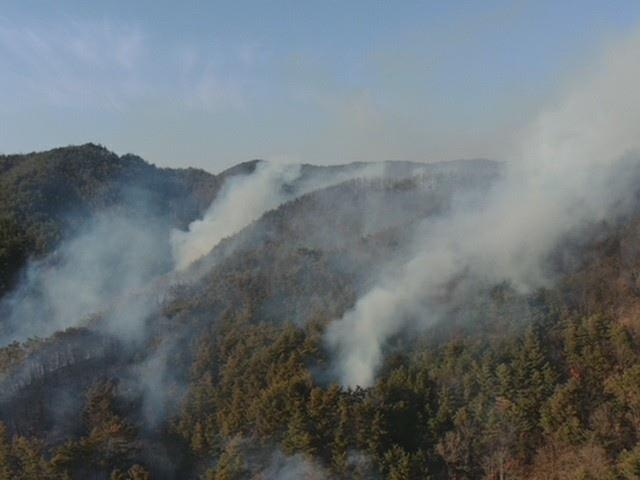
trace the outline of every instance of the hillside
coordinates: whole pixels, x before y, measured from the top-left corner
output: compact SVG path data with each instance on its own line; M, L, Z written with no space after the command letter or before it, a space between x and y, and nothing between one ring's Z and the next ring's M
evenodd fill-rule
M109 208L125 209L132 214L154 213L167 218L172 224L185 225L198 215L213 200L221 180L203 171L192 169L182 170L160 169L133 155L118 156L100 146L88 144L82 146L61 148L39 153L0 156L0 273L0 294L11 286L17 273L25 264L26 258L33 255L41 256L52 251L63 237L68 236L92 215Z
M351 386L339 382L340 357L326 335L336 321L354 312L370 291L393 289L429 245L437 247L452 218L480 212L503 175L503 165L486 160L418 164L405 162L285 169L251 161L214 176L198 170L161 170L130 154L120 157L92 144L36 154L0 157L0 215L4 220L2 246L5 299L0 305L3 344L0 359L0 478L203 478L212 479L315 478L463 479L488 478L636 478L640 461L638 410L640 403L638 293L640 205L633 194L620 214L603 222L591 222L565 234L544 261L552 280L529 289L474 272L467 265L408 310L397 311L398 328L382 343L382 362L371 385ZM171 239L177 235L198 235L200 222L221 225L234 222L221 207L235 199L270 201L183 271L171 268ZM264 178L270 195L256 197L254 178ZM109 277L86 289L79 286L95 281L89 277ZM377 325L359 331L365 339ZM248 205L234 204L234 216Z

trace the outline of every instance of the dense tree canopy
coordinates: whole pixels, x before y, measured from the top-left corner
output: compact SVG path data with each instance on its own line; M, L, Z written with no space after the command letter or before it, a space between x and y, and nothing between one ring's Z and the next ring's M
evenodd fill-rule
M129 344L98 329L103 311L86 324L45 338L11 343L0 350L0 478L37 479L97 478L126 479L171 478L237 479L251 478L526 479L640 479L640 332L636 280L640 257L633 254L639 218L626 218L622 224L598 226L598 234L574 251L583 261L562 270L554 287L520 294L508 284L488 285L434 328L397 336L386 347L386 359L372 387L345 388L334 383L330 354L322 338L327 325L352 307L358 295L369 287L373 266L398 254L400 236L414 227L414 221L391 214L393 220L371 229L359 214L371 198L392 212L409 204L420 218L446 211L452 184L446 184L447 175L435 175L426 189L423 180L351 181L300 197L270 212L232 238L224 240L200 265L196 281L174 284L148 322L149 336ZM125 184L147 188L160 196L153 208L171 212L173 225L182 225L204 209L220 185L204 172L159 170L132 156L118 157L97 146L87 146L32 155L0 157L0 263L4 290L28 257L45 252L73 225L62 212L71 210L86 215L117 202ZM465 176L454 179L463 187Z

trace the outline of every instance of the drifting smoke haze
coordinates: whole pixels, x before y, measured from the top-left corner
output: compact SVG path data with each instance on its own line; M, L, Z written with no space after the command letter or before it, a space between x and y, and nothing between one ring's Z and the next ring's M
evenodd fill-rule
M371 385L388 339L409 327L425 327L441 320L444 311L435 299L461 274L488 282L508 281L525 292L550 280L544 259L566 233L611 214L613 208L622 208L633 179L622 170L637 149L640 137L640 95L636 87L640 77L640 33L624 41L609 48L587 77L571 87L558 105L543 112L523 133L511 155L503 180L481 201L460 203L445 216L426 220L411 243L413 251L410 260L387 270L394 274L381 276L346 315L329 326L325 341L334 355L335 372L343 385ZM154 279L173 270L182 271L216 247L222 239L234 235L272 209L309 192L355 178L374 178L384 176L384 164L362 164L332 173L304 177L301 165L285 165L273 162L258 162L253 173L229 176L202 218L191 222L186 231L174 229L168 233L166 225L153 219L131 219L107 212L88 224L80 234L63 244L52 256L29 265L18 288L1 302L6 320L2 337L3 343L36 335L45 337L55 331L86 322L89 316L111 307L126 295L147 288ZM107 318L106 330L124 337L140 336L144 319L154 310L145 296L129 302ZM471 284L469 280L456 286L461 292Z
M95 479L453 479L632 478L640 462L640 9L628 1L611 8L550 2L405 3L290 5L282 12L255 4L251 18L227 6L192 8L157 5L152 16L140 2L105 2L97 7L7 7L0 16L0 63L6 71L0 115L13 130L0 133L0 267L0 478Z
M319 333L329 354L329 376L345 387L372 387L394 338L463 317L475 299L497 284L506 284L523 294L554 284L559 272L553 258L564 241L587 235L591 226L615 221L633 209L640 165L640 31L606 50L598 62L579 81L571 83L557 104L544 110L515 140L507 163L471 160L426 166L404 163L354 164L330 168L260 161L226 176L200 218L179 221L150 207L144 214L126 214L126 208L103 210L45 258L29 261L16 288L0 300L0 346L34 337L46 338L70 327L89 327L67 341L67 352L85 347L84 358L113 368L123 398L136 405L145 433L155 435L168 425L193 388L187 371L195 355L225 355L196 351L200 337L206 337L231 312L242 320L243 312L263 326L273 320L306 328L306 320L335 318ZM295 453L291 457L267 446L245 465L262 479L331 479L327 465ZM52 347L13 369L1 398L7 405L34 381L81 360L83 353L68 353L66 358ZM368 454L351 454L345 461L350 470L373 473ZM80 400L62 386L55 396L71 406L61 411L73 412ZM331 283L333 267L348 279L331 291L318 283ZM314 371L324 378L328 367L313 365ZM171 461L157 468L172 472ZM234 281L251 287L239 292ZM231 247L215 249L227 238ZM234 439L226 439L224 449L233 446ZM64 358L54 365L48 358Z
M80 232L61 244L57 250L42 260L32 261L25 270L22 280L14 291L0 302L0 311L6 319L0 332L0 342L4 344L33 337L46 337L59 330L89 324L97 314L100 319L98 326L102 331L127 341L144 339L145 320L160 308L159 300L174 281L171 272L184 270L196 260L208 254L222 239L232 236L274 208L306 193L354 178L371 178L380 176L383 170L382 164L362 164L346 170L307 177L301 176L301 165L286 165L270 162L259 162L252 173L232 175L226 179L220 191L201 219L194 220L185 231L176 229L170 230L168 220L150 214L145 216L128 216L117 210L103 212L83 226ZM164 275L166 282L154 282Z
M299 479L314 480L326 480L331 478L328 472L323 468L301 455L296 455L288 457L279 452L273 455L269 466L263 471L258 474L258 478L263 478L266 480L295 480Z
M0 337L3 344L35 336L46 337L56 332L88 321L90 316L111 308L126 296L146 288L150 281L170 269L172 264L168 260L167 229L151 217L139 218L129 218L114 212L106 212L86 224L80 233L61 245L54 253L42 260L32 262L27 268L22 281L16 290L0 303L0 307L5 319ZM109 326L111 332L123 338L132 338L140 335L141 323L139 319L147 308L132 302L118 309L119 314L114 316Z
M173 230L171 238L171 242L174 261L178 270L183 270L196 260L209 252L224 238L230 236L261 216L265 212L276 207L288 198L283 186L299 177L300 167L262 162L257 165L254 173L247 176L235 176L228 180L223 187L218 197L211 205L202 219L196 220L190 224L187 231Z
M259 162L252 175L231 177L225 184L215 201L211 204L202 218L191 223L186 231L174 230L171 236L171 245L176 270L183 270L195 261L209 253L221 240L235 234L267 212L286 202L312 191L326 187L354 178L371 178L380 176L383 170L383 164L362 164L346 171L325 175L320 178L302 178L301 165L291 165L274 162Z
M421 235L415 239L415 254L412 259L399 267L393 277L383 277L340 319L331 324L326 333L326 343L334 355L335 373L343 385L367 387L373 384L376 372L383 360L384 346L390 338L408 328L422 328L442 320L438 297L461 277L493 282L508 281L523 292L552 280L545 266L546 258L565 235L624 210L625 202L630 201L634 178L625 167L632 164L640 144L640 32L624 41L608 49L592 71L570 89L559 104L543 112L523 134L508 166L505 178L491 193L485 204L469 209L457 209L445 218L425 225ZM471 282L458 281L456 289L470 288Z

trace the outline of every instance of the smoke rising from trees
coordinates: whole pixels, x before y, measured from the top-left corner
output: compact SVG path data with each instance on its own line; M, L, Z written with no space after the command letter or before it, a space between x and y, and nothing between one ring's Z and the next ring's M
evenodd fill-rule
M545 267L545 259L563 236L591 223L623 211L634 182L629 169L640 143L640 36L636 34L606 51L587 77L574 84L559 104L542 112L523 134L503 181L492 192L484 205L454 211L445 218L425 226L421 236L415 239L415 253L412 259L399 267L401 274L385 278L359 299L354 307L328 328L326 343L335 355L335 371L342 384L353 386L370 386L382 361L385 342L409 326L431 325L441 320L439 298L443 290L452 289L452 282L460 277L496 282L508 281L523 291L543 285L550 279ZM461 281L454 287L459 290L468 287L470 282Z

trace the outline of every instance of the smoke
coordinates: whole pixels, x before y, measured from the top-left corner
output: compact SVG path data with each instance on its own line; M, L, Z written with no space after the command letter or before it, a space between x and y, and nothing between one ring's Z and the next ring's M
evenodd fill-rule
M547 258L563 237L591 223L605 220L628 207L633 198L630 193L634 187L633 156L640 146L640 48L640 31L607 50L587 76L572 86L557 105L542 112L521 135L504 179L490 194L484 203L468 208L458 208L445 218L429 221L415 240L414 254L410 260L397 268L393 276L382 277L343 317L330 325L325 336L328 347L335 352L335 371L342 384L368 386L373 383L376 371L382 362L385 344L391 337L410 327L425 327L442 319L447 305L461 299L480 281L487 283L507 280L523 292L554 280L546 265Z
M282 187L299 177L299 166L286 166L264 162L257 164L254 174L234 176L227 180L216 198L202 218L191 223L186 231L174 230L171 235L171 243L174 260L177 270L183 270L196 260L206 254L224 238L230 236L261 216L265 212L276 207L286 199L287 193Z
M46 337L57 331L89 321L91 316L111 311L109 331L126 339L138 335L141 327L140 319L146 309L146 302L122 300L133 300L136 292L142 291L155 278L170 269L168 240L168 229L159 222L150 217L140 218L127 217L112 211L106 211L87 223L77 235L65 242L54 252L44 259L30 262L18 287L0 303L3 321L0 339L2 344L35 336Z
M182 271L192 263L210 252L221 240L238 232L270 210L305 193L356 177L367 177L378 176L382 173L383 164L363 164L347 170L313 177L303 177L301 165L286 165L270 162L259 162L252 175L240 175L229 178L202 218L191 223L186 231L172 230L171 243L175 268Z
M34 337L45 338L70 327L87 327L117 350L123 362L118 374L130 399L139 399L142 417L147 428L156 429L179 404L187 385L181 373L185 366L176 367L176 359L188 348L178 340L183 338L177 329L168 338L161 335L166 318L162 317L162 308L175 285L185 279L175 272L176 265L186 268L190 261L208 253L220 240L241 230L270 209L313 190L354 178L380 176L384 166L366 164L337 168L286 166L264 162L258 165L252 174L229 177L202 220L193 222L188 232L173 231L170 213L158 215L154 199L137 190L124 192L128 202L97 214L44 259L30 261L17 288L0 301L0 346ZM89 355L85 352L69 358L65 366ZM18 374L15 386L6 399L18 392L22 384ZM96 349L87 344L92 356L112 352ZM45 374L47 361L36 364ZM136 205L129 209L133 197ZM209 263L201 268L214 268Z
M264 470L253 477L268 480L297 480L301 479L308 480L328 480L330 477L327 471L319 465L299 454L288 457L277 451L271 458L270 465Z
M16 289L0 300L0 346L34 337L45 338L58 331L77 326L89 326L128 342L144 340L146 320L159 312L162 299L176 279L168 275L175 267L184 269L194 260L207 253L221 240L241 230L269 210L304 193L352 178L379 176L383 166L364 164L344 169L313 171L312 175L303 175L301 166L260 162L251 175L237 175L227 179L222 189L201 220L192 222L187 232L171 230L169 219L159 217L143 206L151 202L142 198L143 213L128 214L126 209L116 208L104 211L83 224L82 228L45 258L29 262Z
M277 450L271 454L269 459L262 458L257 462L260 466L259 471L250 477L254 479L267 480L328 480L335 478L327 469L307 456L300 454L289 456L284 455L281 451ZM370 459L361 452L353 451L348 453L347 460L347 467L351 472L354 478L379 478L374 472ZM248 462L252 468L255 462Z
M146 428L157 428L163 420L175 411L187 389L187 385L182 382L174 361L179 354L179 349L184 347L180 342L181 338L170 337L163 339L159 346L148 345L147 349L156 349L145 358L130 368L128 377L124 383L132 398L138 398L142 399L141 410Z

